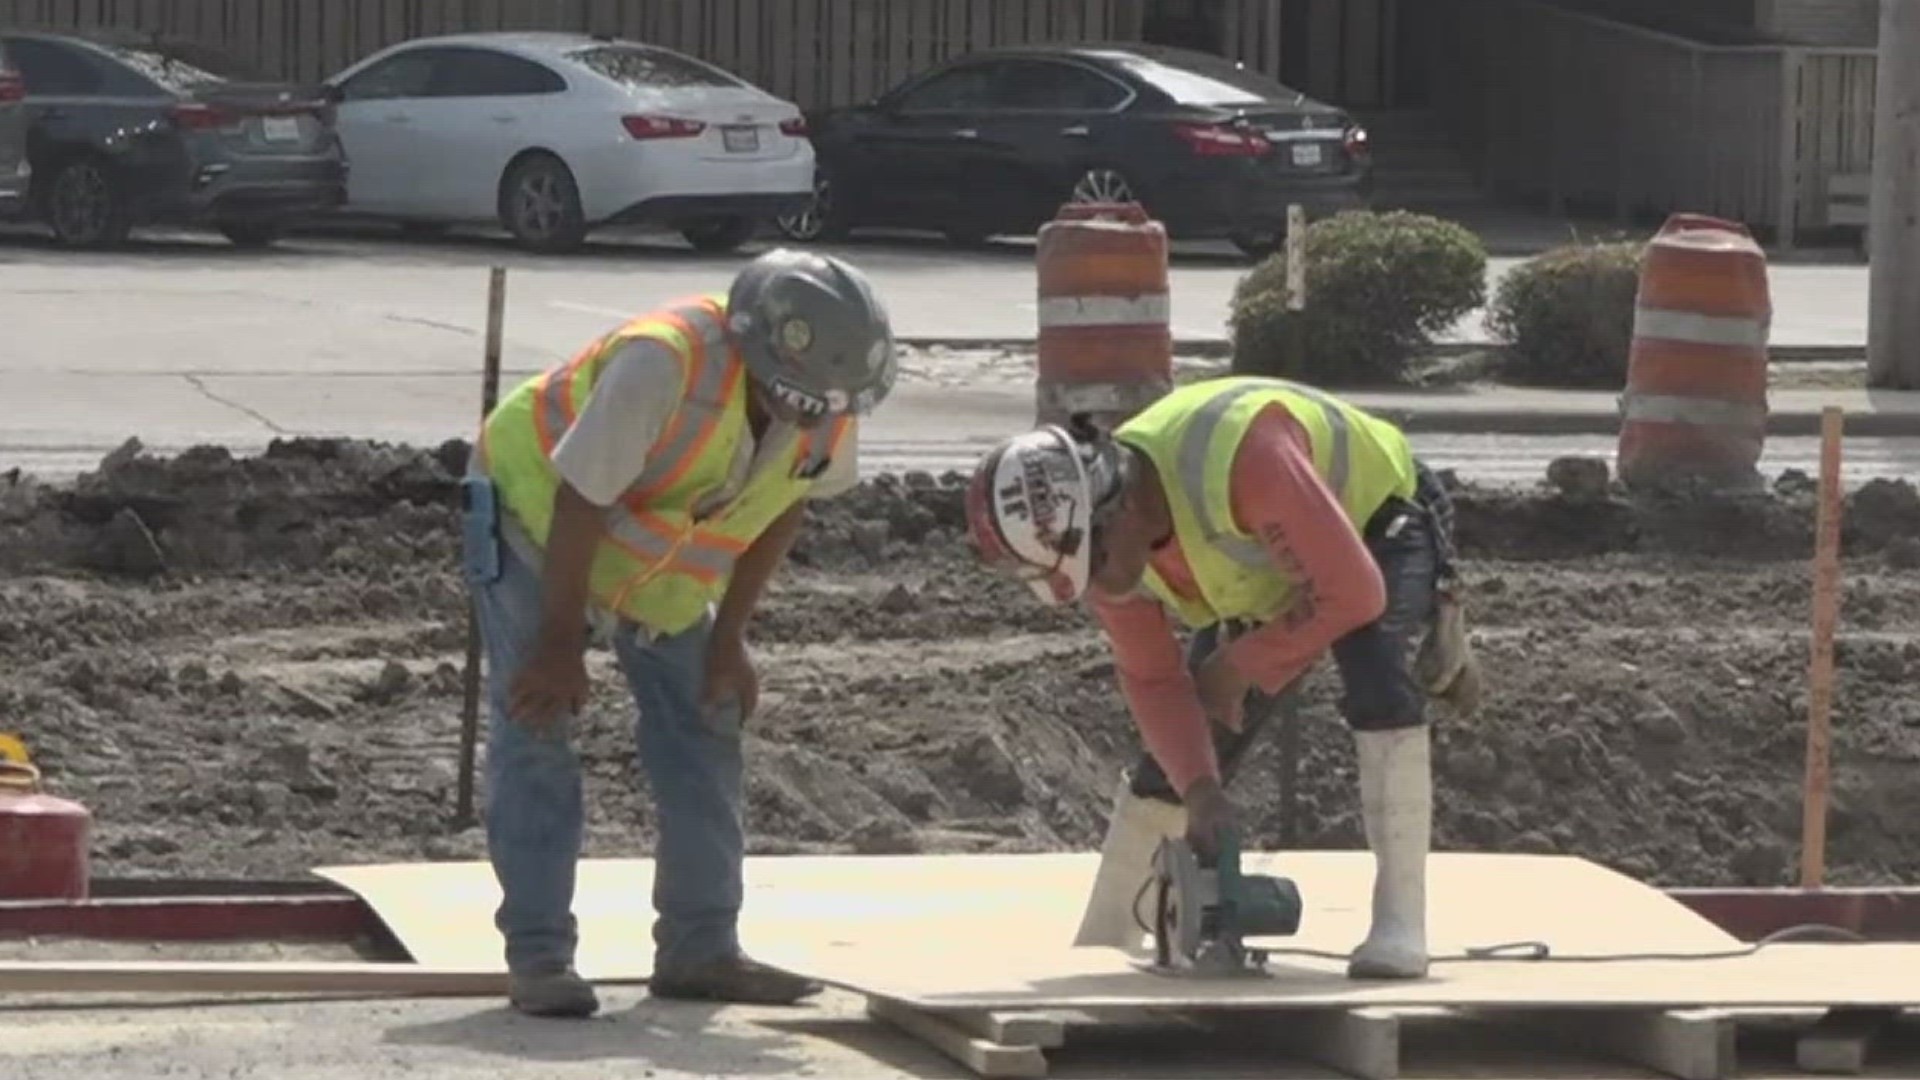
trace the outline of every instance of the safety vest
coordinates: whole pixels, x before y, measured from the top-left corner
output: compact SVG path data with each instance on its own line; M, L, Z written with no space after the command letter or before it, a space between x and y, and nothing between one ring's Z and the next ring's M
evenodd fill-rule
M622 345L646 338L667 346L679 367L679 403L653 444L645 471L607 511L603 536L594 554L589 578L591 598L606 609L666 635L691 627L724 592L736 559L769 525L804 496L846 436L851 421L846 417L800 433L791 458L748 475L735 499L711 511L701 503L725 485L742 438L749 438L745 365L725 333L725 297L704 295L643 316L594 341L568 362L526 380L505 397L485 422L479 445L481 465L496 484L501 503L536 546L546 548L559 477L552 465L553 450L583 410L610 363L657 362L650 358L619 357Z
M1264 542L1237 526L1230 501L1230 478L1235 455L1254 418L1267 406L1281 404L1311 437L1313 467L1339 499L1350 522L1360 531L1389 497L1411 498L1416 486L1415 464L1409 445L1400 429L1317 389L1273 378L1231 377L1187 385L1163 397L1115 429L1116 440L1145 454L1153 463L1164 486L1177 538L1202 596L1196 600L1181 596L1149 565L1142 584L1191 628L1233 619L1263 622L1283 611L1297 582L1276 566Z

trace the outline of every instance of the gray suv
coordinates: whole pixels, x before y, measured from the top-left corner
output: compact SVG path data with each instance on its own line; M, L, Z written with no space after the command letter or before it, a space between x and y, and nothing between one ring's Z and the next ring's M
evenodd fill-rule
M15 212L25 203L30 176L26 143L27 114L23 103L27 87L18 70L10 63L4 42L0 42L0 217Z

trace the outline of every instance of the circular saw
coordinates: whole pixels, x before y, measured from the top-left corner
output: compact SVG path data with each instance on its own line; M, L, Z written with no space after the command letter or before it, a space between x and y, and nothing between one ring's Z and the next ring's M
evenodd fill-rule
M1136 963L1137 968L1158 974L1205 978L1224 978L1264 975L1268 952L1246 946L1245 939L1258 936L1291 936L1299 931L1303 910L1300 892L1292 880L1275 876L1242 874L1237 835L1222 835L1211 858L1203 858L1184 837L1164 838L1154 857L1153 961Z

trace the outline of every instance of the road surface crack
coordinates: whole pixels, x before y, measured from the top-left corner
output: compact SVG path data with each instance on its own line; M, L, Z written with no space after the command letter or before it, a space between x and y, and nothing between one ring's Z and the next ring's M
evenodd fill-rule
M200 376L192 374L182 374L183 378L209 400L243 414L256 421L278 435L288 435L293 434L258 411L221 395L209 388Z

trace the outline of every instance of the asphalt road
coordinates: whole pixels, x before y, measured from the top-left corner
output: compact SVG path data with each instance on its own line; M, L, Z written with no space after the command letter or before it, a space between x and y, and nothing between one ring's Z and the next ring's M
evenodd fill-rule
M382 234L300 237L270 252L245 252L204 236L164 236L112 255L67 253L28 233L0 235L0 393L20 406L0 432L0 469L18 466L56 479L86 469L132 434L159 453L212 442L246 453L286 434L343 435L427 444L470 434L479 407L488 266L509 267L503 361L507 384L564 357L611 324L667 297L722 287L745 256L710 259L666 242L604 241L573 257L532 257L486 236L409 244ZM964 467L991 441L1031 422L1030 371L1001 357L917 354L889 406L867 427L864 469ZM1034 319L1032 247L1012 242L984 252L961 252L941 244L891 240L837 248L875 276L904 337L1031 338ZM1848 344L1864 340L1865 269L1857 266L1776 267L1776 340L1785 344ZM1607 440L1425 436L1420 447L1437 463L1485 479L1532 479L1558 453L1606 448ZM1239 256L1200 247L1174 255L1172 323L1180 337L1219 337L1232 289L1247 267ZM1860 443L1849 466L1920 459L1920 446ZM1778 444L1768 466L1813 468L1812 446ZM1504 274L1514 260L1495 260L1492 274Z

